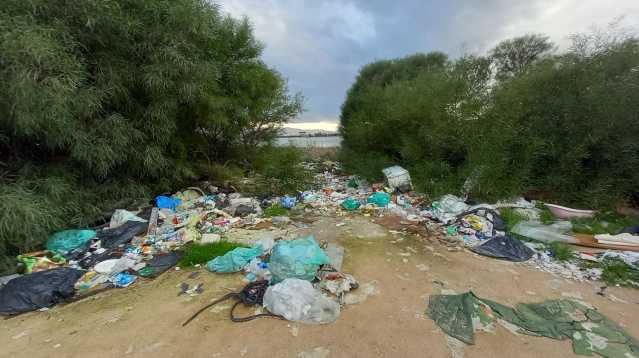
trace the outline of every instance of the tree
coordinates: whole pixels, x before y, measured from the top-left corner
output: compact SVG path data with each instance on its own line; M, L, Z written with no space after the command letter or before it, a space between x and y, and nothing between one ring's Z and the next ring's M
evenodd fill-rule
M172 189L201 175L199 161L204 158L221 161L244 158L240 143L254 147L271 141L276 126L295 116L301 109L301 97L289 95L283 78L260 60L262 45L255 39L249 22L222 15L217 5L205 0L4 0L0 5L0 256L38 248L51 231L74 225L84 226L104 217L108 210L125 205L127 200L143 197L154 191Z
M527 35L503 41L498 44L489 54L495 65L496 69L496 76L498 80L504 80L520 74L529 66L550 53L553 50L554 46L547 36L534 34Z

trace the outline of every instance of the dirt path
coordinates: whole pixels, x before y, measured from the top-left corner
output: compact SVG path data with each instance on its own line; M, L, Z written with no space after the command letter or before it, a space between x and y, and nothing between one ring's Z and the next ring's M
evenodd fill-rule
M613 299L596 295L597 285L563 280L521 265L477 256L467 251L451 252L436 242L410 236L394 235L363 216L345 220L346 224L336 228L337 219L324 218L299 233L313 232L318 240L335 240L346 248L344 271L354 274L362 286L358 291L360 303L346 306L336 324L321 326L311 326L270 319L262 319L246 323L231 323L228 318L228 303L203 313L185 329L180 325L191 313L212 300L243 285L239 274L221 275L203 272L195 279L188 279L189 271L171 271L152 281L140 283L127 289L112 290L78 302L57 307L45 312L35 312L0 322L0 357L311 357L315 358L336 357L565 357L573 355L570 342L514 334L499 326L494 334L478 332L475 346L457 346L424 314L429 296L446 290L460 293L471 289L480 296L511 305L521 302L533 302L569 296L583 299L623 326L632 335L639 337L639 303L637 291L611 287L607 290ZM204 283L206 291L195 297L177 296L180 282Z

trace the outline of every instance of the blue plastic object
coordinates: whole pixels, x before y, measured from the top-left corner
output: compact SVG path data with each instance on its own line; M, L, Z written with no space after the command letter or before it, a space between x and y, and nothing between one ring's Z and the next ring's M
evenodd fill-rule
M66 253L72 251L77 248L81 247L96 236L96 232L92 230L66 230L54 234L49 237L46 244L47 250L62 253Z
M297 201L295 197L283 196L285 197L282 197L280 202L281 206L287 209L291 209L292 208L296 205L296 201Z
M262 245L258 245L251 248L237 248L228 252L224 256L219 256L207 263L207 270L214 272L227 273L238 272L243 268L253 259L262 255L263 253L263 249Z
M269 269L273 276L272 283L277 283L289 278L296 278L309 281L313 280L320 265L330 263L330 259L318 245L313 236L290 241L280 240L273 248L269 264Z
M367 202L370 204L374 204L379 207L385 207L389 204L391 199L390 195L384 192L375 192L375 193L368 197L368 198Z
M117 287L126 287L136 281L136 276L126 273L122 272L122 273L117 274L113 280L114 285Z
M175 211L176 207L181 204L181 200L177 198L175 198L164 196L160 196L156 197L156 206L161 209L169 209Z

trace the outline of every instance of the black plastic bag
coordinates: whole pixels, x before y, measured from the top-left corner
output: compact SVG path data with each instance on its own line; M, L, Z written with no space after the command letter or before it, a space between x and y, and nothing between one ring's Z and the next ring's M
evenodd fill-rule
M147 262L147 268L153 269L150 274L147 274L146 277L152 278L158 276L171 268L176 265L182 256L180 252L175 251L164 255L157 255Z
M70 268L59 268L50 270L38 272L18 277L11 280L3 287L0 290L0 315L13 315L25 312L33 311L41 308L50 307L73 296L75 292L74 285L76 282L84 273L83 271Z
M97 236L101 241L101 247L108 249L111 249L127 245L135 236L146 232L149 223L145 222L128 221L121 226L113 229L107 229L97 232Z
M471 248L472 251L485 256L494 257L516 262L521 262L529 260L534 253L531 249L524 245L520 240L507 236L498 236L480 245Z

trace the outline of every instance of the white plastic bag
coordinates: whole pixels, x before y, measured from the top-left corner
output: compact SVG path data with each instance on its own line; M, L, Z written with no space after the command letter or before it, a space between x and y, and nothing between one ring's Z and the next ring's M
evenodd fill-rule
M117 209L113 214L110 220L109 228L113 229L121 226L128 221L145 222L148 221L137 216L133 213L129 211L122 209Z
M336 302L326 297L319 291L314 288L310 282L303 280L291 278L268 288L263 299L263 305L269 312L282 316L288 320L310 324L325 324L333 322L338 319L340 312L340 305Z

